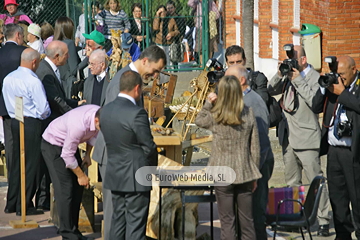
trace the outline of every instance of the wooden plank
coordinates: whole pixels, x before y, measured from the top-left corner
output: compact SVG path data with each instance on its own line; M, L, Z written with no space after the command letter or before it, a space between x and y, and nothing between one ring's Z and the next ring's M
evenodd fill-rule
M195 146L203 143L210 142L213 140L213 135L208 136L189 140L183 141L182 144L183 149L193 146Z
M180 145L181 145L181 140L179 136L175 135L166 136L160 135L154 135L154 142L155 142L157 146L161 147L165 146Z

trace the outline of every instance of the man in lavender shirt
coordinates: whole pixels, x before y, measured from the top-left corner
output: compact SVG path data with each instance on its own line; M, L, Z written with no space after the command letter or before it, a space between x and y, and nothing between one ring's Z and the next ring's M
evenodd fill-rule
M60 225L59 232L63 239L88 239L82 235L78 229L79 211L82 197L83 187L89 187L89 179L80 167L87 167L91 165L90 153L95 142L99 129L100 106L94 105L86 105L74 109L59 117L52 121L46 129L42 136L41 150L47 166L54 188L54 193L60 221ZM86 155L82 161L78 151L78 145L83 142L87 142L86 151Z

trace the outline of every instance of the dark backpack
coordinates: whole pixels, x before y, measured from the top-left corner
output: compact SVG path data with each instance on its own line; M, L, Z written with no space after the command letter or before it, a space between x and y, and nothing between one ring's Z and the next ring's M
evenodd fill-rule
M260 72L258 71L251 71L251 73L249 76L250 85L251 89L258 93L262 98L266 104L268 108L269 112L269 128L274 127L278 125L282 118L282 110L278 101L273 97L271 97L267 90L267 79L259 79L258 77ZM266 94L265 91L265 86L266 88ZM261 86L260 88L258 87Z

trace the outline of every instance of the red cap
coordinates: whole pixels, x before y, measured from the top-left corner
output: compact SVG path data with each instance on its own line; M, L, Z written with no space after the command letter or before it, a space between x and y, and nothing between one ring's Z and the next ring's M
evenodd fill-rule
M15 1L17 0L5 0L4 7L5 11L6 10L6 6L10 4L12 4L18 6L19 4Z

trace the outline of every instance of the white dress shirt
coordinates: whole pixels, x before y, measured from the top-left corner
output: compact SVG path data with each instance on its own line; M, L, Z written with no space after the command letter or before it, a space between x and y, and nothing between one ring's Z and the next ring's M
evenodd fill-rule
M6 76L3 83L3 87L2 91L5 103L6 108L10 117L15 119L15 102L16 97L23 97L23 112L25 117L30 117L39 119L43 120L50 116L51 111L47 100L45 91L43 85L41 81L33 71L27 68L19 66L18 69L12 72Z

